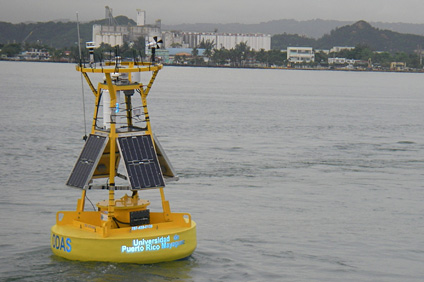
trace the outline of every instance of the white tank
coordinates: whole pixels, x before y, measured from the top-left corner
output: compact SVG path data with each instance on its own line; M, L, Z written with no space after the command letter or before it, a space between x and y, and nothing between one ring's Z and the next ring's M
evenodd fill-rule
M137 10L137 26L144 26L145 24L146 12L142 10L138 9Z

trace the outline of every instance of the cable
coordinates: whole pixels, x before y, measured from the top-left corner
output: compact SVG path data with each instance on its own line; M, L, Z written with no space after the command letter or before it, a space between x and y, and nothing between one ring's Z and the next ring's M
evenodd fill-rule
M120 228L119 223L118 225L118 221L115 217L111 218L113 219L118 228Z
M130 225L130 223L123 222L114 217L113 218L113 219L117 225L119 229L121 227L117 224L119 223L127 225Z
M96 211L96 209L94 205L88 197L86 193L86 199L90 202L92 206L94 211Z

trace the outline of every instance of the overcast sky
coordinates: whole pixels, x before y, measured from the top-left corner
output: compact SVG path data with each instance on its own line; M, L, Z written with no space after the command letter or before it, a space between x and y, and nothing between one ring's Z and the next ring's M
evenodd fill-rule
M47 21L61 19L68 19L75 21L77 11L81 22L104 18L105 14L105 6L110 6L113 10L113 16L123 15L136 20L136 9L146 10L147 24L151 24L157 19L161 19L164 24L195 23L257 23L281 19L291 19L300 20L321 19L355 21L360 20L389 22L424 23L424 0L111 0L107 1L99 0L0 0L0 21L16 23L31 21Z

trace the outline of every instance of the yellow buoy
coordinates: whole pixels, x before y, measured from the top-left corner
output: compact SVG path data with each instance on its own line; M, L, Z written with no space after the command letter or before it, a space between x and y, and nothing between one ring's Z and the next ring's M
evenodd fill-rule
M188 213L177 213L171 212L169 201L165 200L164 189L166 182L179 179L159 142L152 132L146 98L162 65L150 63L122 62L117 60L97 68L92 62L88 68L79 64L76 68L86 80L95 97L95 104L91 131L67 182L68 186L83 189L75 211L57 211L56 223L51 229L51 249L55 255L71 260L120 262L145 264L176 260L190 256L196 248L196 224ZM98 203L96 211L85 211L86 192L95 189L108 190L108 199ZM163 210L151 212L149 208L150 202L140 198L139 193L146 189L156 189L160 192ZM146 85L135 79L136 75L142 72L152 72L151 78ZM91 73L104 75L104 80L99 82L96 89L89 76ZM115 190L129 190L133 193L115 200Z

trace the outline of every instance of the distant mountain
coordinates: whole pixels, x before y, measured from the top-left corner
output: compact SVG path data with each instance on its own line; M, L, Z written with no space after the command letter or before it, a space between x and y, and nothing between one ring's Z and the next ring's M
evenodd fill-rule
M296 34L317 39L330 32L330 31L340 27L353 24L355 21L347 21L325 20L319 19L303 21L299 21L291 19L282 19L280 20L274 20L257 24L240 24L236 23L228 24L198 23L194 24L162 25L163 30L178 30L196 32L214 32L216 29L218 32L231 33L263 33L272 35L285 33L290 34ZM407 33L420 35L424 35L424 24L393 23L371 22L370 24L376 27L402 33Z
M318 47L317 41L316 39L304 36L300 36L296 34L289 34L286 33L282 34L277 34L272 36L271 39L271 49L282 50L288 49L286 48L288 47L314 47L316 50Z
M335 46L349 46L354 47L360 45L365 45L376 51L385 51L393 53L398 52L402 52L411 53L420 46L424 49L424 36L409 34L405 34L388 30L376 28L364 21L359 21L353 24L340 27L333 30L328 34L323 35L322 37L318 39L286 33L272 36L272 49L277 49L281 50L285 49L289 46L295 47L306 46L314 47L316 49L329 49Z
M371 25L377 28L389 30L401 33L411 34L420 35L424 36L424 24L420 24L400 23L390 23L374 22L370 22Z
M372 26L368 23L364 21L359 21L354 24L341 27L330 32L330 34L325 35L317 41L317 46L321 48L330 48L334 46L356 46L360 44L369 46L372 49L376 51L399 52L411 53L419 47L419 46L424 47L424 36L409 34L405 34L388 30L379 29Z

